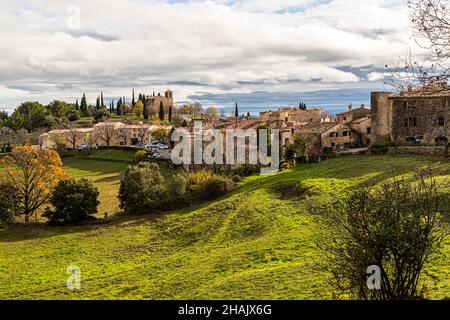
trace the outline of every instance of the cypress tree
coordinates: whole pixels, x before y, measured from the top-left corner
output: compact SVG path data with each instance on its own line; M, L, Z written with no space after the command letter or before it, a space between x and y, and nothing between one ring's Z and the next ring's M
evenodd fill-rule
M80 111L79 102L78 104L78 99L76 99L76 103L75 106L76 110Z
M132 106L134 107L136 102L135 101L135 92L133 87L132 94Z
M122 99L121 97L117 103L117 109L116 111L117 115L121 115L122 113Z
M83 117L87 117L88 115L88 110L86 98L85 93L83 93L83 96L81 100L80 110Z
M168 115L168 119L169 123L172 122L172 115L173 109L172 111L172 106L169 107Z
M146 103L146 99L144 93L141 98L143 100L141 100L144 106L143 111L143 115L144 119L148 119L149 117L148 107Z
M163 121L165 117L164 106L162 101L160 102L159 113L159 118L162 122Z
M100 108L100 97L97 97L96 104L96 110L99 110Z
M103 95L103 92L101 92L101 107L105 107Z
M235 117L239 117L238 106L237 102L236 101L235 110Z

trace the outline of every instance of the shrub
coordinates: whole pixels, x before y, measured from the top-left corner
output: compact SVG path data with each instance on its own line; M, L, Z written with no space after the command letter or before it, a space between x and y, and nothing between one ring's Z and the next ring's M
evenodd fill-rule
M142 214L154 212L162 208L167 199L165 183L164 177L160 173L159 166L155 163L141 163L136 166L127 168L121 182L119 192L120 207L128 214Z
M14 184L7 182L0 182L0 224L4 224L13 222L16 218L18 214L17 206L18 200L20 196L17 189Z
M282 170L285 170L290 169L290 164L288 162L284 162L281 166Z
M71 179L60 181L53 192L50 202L53 206L54 210L46 209L48 210L42 215L46 217L53 223L64 224L80 222L80 221L92 219L92 215L97 213L97 208L99 204L98 198L99 192L92 182L84 178L79 180Z
M193 198L204 199L210 199L218 197L232 190L235 186L233 181L229 178L216 175L210 172L204 171L198 171L200 172L190 173L188 180L188 190L191 194Z
M134 158L135 162L138 163L146 160L147 158L148 160L148 155L147 151L143 150L140 150L135 153Z
M188 192L197 193L199 193L203 194L205 191L207 181L213 176L213 173L206 171L200 171L196 172L193 172L189 174L187 184L187 188Z
M168 182L168 184L167 188L169 192L171 197L175 199L180 199L185 196L186 192L187 184L187 179L181 174L175 174Z
M448 232L443 224L442 217L449 212L447 191L448 183L438 181L437 176L430 170L420 171L411 179L395 178L388 181L375 180L364 185L360 185L340 199L325 212L331 232L324 241L323 248L328 257L324 264L333 276L333 283L339 292L360 299L390 300L419 299L423 291L421 278L426 274L424 266L431 263L433 257L437 257L440 248ZM375 266L379 269L378 290L372 290L367 286L368 280L367 270L369 266Z
M236 183L242 182L242 180L243 180L241 176L237 175L233 175L232 177L232 181Z
M258 165L253 165L245 164L238 168L233 170L232 172L234 175L238 175L242 177L247 177L253 175L258 175L260 172L260 166Z
M206 183L204 195L205 198L209 199L213 199L221 196L233 190L235 185L234 186L234 182L230 179L226 177L220 176L212 176Z

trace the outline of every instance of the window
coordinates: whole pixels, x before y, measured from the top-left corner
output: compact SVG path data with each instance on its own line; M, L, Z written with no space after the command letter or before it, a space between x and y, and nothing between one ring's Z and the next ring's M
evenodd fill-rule
M444 136L440 136L435 138L435 143L438 144L447 144L449 140L448 139L448 138Z
M338 135L338 133L336 132L331 132L330 134L329 132L329 137L337 137Z
M439 117L438 120L438 126L442 127L445 126L445 118L443 117Z
M417 127L417 118L415 117L408 117L410 118L405 118L405 127Z
M371 127L368 127L367 130L367 134L371 134Z
M351 131L343 131L343 135L344 137L352 135L350 133L350 132Z

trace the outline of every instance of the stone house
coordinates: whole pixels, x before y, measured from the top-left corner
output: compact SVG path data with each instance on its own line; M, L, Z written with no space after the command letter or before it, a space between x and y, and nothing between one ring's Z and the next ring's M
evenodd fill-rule
M350 122L349 125L353 132L357 134L359 138L358 144L361 147L370 145L371 141L371 116L369 115Z
M362 104L360 108L355 108L351 105L348 106L348 111L342 113L338 113L336 116L337 118L337 122L340 123L347 124L351 122L370 115L372 110L365 108L364 104L363 106Z
M153 95L147 96L145 96L145 107L149 110L150 114L154 113L156 115L159 111L161 101L163 104L164 110L167 115L171 106L173 107L174 100L173 99L173 92L169 90L168 90L164 93L164 97L159 93L156 95L154 92Z
M397 94L385 92L371 92L372 133L371 137L372 143L377 143L394 142L402 144L425 144L429 145L440 144L445 144L449 142L450 134L450 88L445 84L432 84L423 88L413 89Z
M102 122L97 124L92 128L79 128L59 130L53 130L44 134L39 137L39 143L42 148L54 148L58 147L72 148L75 144L75 148L85 144L93 144L99 146L132 146L140 144L145 144L151 142L151 133L162 128L168 133L172 127L168 126L159 126L148 124L133 124L129 125L119 122Z
M318 108L315 108L304 110L293 108L289 108L283 109L277 111L261 112L259 118L261 122L270 122L274 121L289 122L307 122L305 123L314 122L322 122L322 119L326 116L322 110Z

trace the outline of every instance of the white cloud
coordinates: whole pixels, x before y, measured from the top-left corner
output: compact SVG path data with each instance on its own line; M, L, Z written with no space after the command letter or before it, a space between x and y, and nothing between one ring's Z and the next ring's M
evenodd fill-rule
M341 87L343 83L352 86L361 81L375 81L376 71L364 77L342 67L360 68L373 65L372 69L380 68L405 52L408 42L406 6L399 5L398 1L378 0L353 1L347 0L316 1L310 0L259 0L233 1L229 0L180 2L139 0L81 0L76 2L81 10L81 30L67 30L67 8L75 2L66 0L54 1L42 0L24 1L2 0L0 7L0 49L2 56L0 63L0 88L21 88L12 95L2 95L5 89L0 90L0 106L14 107L20 101L34 97L46 102L52 99L73 99L86 91L95 97L100 90L113 97L129 93L132 87L146 92L171 87L180 99L199 92L270 90L282 88L300 91L306 88ZM202 85L167 85L171 82L201 83Z

